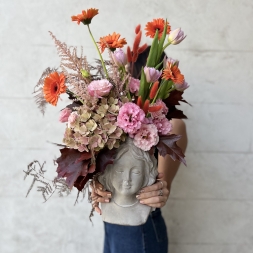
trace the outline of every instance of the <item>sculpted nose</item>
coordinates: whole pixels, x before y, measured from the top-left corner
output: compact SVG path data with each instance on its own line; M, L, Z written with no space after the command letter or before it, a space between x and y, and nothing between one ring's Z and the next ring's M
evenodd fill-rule
M124 182L124 185L129 186L129 181L128 180L124 180L123 184Z
M125 172L124 174L124 178L123 179L124 183L126 183L128 185L130 181L130 173Z

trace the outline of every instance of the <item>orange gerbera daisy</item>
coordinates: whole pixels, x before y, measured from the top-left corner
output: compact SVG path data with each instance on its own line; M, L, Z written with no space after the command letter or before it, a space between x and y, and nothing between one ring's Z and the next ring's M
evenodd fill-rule
M44 82L43 91L45 100L49 103L55 106L56 106L58 101L59 95L66 92L66 88L67 88L65 84L65 75L61 73L60 75L56 72L54 72L49 75L49 76L45 78Z
M127 43L125 39L126 38L120 39L120 34L118 34L114 32L112 35L108 35L100 38L100 41L98 43L100 44L101 52L102 54L104 51L106 47L107 49L107 47L112 51L113 51L117 48L121 48Z
M160 39L162 35L164 28L164 23L165 23L164 19L160 18L156 19L153 19L153 21L147 23L145 29L147 32L146 31L145 35L148 36L154 39L156 32L157 29L159 33L158 35L159 40ZM169 34L171 29L171 28L168 22L167 23L167 34Z
M168 63L167 68L163 70L163 73L162 78L166 80L172 79L173 83L178 84L183 84L184 82L184 75L182 75L177 65L172 65Z
M98 14L98 9L92 8L85 11L83 9L82 14L78 14L77 16L72 16L72 21L77 21L78 26L79 25L81 21L84 25L86 25L90 24L93 17Z

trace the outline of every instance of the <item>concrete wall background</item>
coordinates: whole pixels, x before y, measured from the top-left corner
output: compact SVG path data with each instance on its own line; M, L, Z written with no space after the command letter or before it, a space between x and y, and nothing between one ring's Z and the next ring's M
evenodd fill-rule
M252 101L253 89L253 45L252 41L253 3L249 0L219 0L205 1L198 0L158 1L106 1L49 0L32 1L26 0L0 0L0 158L0 253L81 252L97 253L101 251L103 240L103 225L97 214L93 219L94 227L88 220L90 207L85 200L74 207L76 191L66 198L61 199L56 196L43 205L41 195L34 190L26 200L25 195L31 181L23 181L23 170L32 159L46 160L49 177L55 175L52 160L59 155L59 150L45 141L61 142L64 126L58 123L58 113L65 100L56 108L49 107L44 118L40 113L35 104L31 93L43 70L48 66L57 67L59 62L55 47L47 31L51 31L61 40L70 45L84 46L85 53L90 61L97 57L85 27L76 25L70 21L70 16L90 7L99 8L100 13L91 24L96 39L114 31L121 33L131 45L135 24L141 23L144 27L146 22L158 17L167 17L173 28L181 27L187 34L187 39L178 46L169 48L166 54L180 60L181 70L191 86L184 96L194 107L182 106L189 118L186 122L188 130L189 142L187 153L188 168L181 167L175 180L170 198L163 210L169 232L171 253L251 253L253 245L253 143L253 105Z

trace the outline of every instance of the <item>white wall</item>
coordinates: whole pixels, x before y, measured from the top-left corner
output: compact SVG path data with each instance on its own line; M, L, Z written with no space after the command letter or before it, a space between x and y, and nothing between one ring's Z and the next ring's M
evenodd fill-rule
M191 86L185 93L185 97L193 106L182 107L189 118L186 122L189 138L189 146L186 154L188 167L181 167L173 186L170 198L163 210L169 230L171 253L251 253L253 245L253 143L253 105L252 101L253 89L253 45L252 40L253 2L249 0L219 0L205 1L200 0L154 1L117 1L43 0L37 1L21 0L0 0L0 158L0 253L38 253L43 252L76 253L83 252L96 253L101 252L103 237L103 225L98 214L94 218L94 227L88 220L90 207L85 200L74 207L75 192L69 197L61 199L56 196L44 205L40 194L35 191L25 200L25 195L31 181L23 181L23 170L29 162L35 159L46 160L49 177L54 175L53 159L59 155L58 149L45 141L61 142L64 127L58 123L58 113L65 100L56 109L49 106L45 116L41 115L35 104L31 93L43 70L48 66L58 67L59 61L54 45L48 34L49 29L61 40L71 45L82 45L90 61L97 56L84 25L78 26L70 21L70 16L90 7L99 8L100 13L91 24L96 39L114 31L121 33L131 44L135 25L140 23L144 26L146 22L158 17L167 17L173 29L181 26L188 36L186 40L178 46L168 48L167 55L180 59L181 70Z

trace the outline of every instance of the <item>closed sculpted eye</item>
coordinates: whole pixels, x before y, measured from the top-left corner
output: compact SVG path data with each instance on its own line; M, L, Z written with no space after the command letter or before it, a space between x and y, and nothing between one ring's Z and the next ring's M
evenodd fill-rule
M135 168L132 170L132 173L137 175L141 174L141 171L139 169Z
M123 168L119 168L121 167L115 169L117 170L114 170L118 173L123 173L124 172Z

